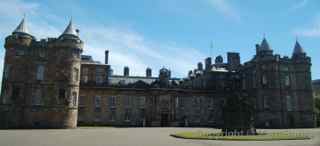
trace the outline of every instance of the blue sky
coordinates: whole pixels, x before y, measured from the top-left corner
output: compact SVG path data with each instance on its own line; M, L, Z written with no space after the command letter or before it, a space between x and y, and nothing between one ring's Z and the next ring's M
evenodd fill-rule
M81 37L85 42L85 54L90 54L97 60L103 62L105 48L110 50L110 62L115 70L115 74L122 74L123 66L129 66L132 75L145 75L145 67L151 67L155 76L161 67L166 67L172 70L174 77L185 77L188 71L196 67L197 62L202 61L208 56L224 55L229 51L240 52L242 62L248 61L255 53L255 44L260 43L264 33L275 53L285 56L291 56L296 36L308 55L312 57L312 79L320 78L320 50L320 0L270 0L266 1L240 0L128 0L62 0L0 0L0 45L3 46L5 37L10 34L26 12L29 29L36 38L56 37L60 35L65 28L71 16L76 26L80 31ZM0 49L0 58L4 57L4 49ZM3 59L1 59L0 71L2 72L3 64ZM210 41L213 41L213 48L210 52Z

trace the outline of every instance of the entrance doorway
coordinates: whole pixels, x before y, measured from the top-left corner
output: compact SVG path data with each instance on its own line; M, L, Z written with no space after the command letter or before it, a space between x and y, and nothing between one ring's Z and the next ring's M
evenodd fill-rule
M161 116L161 127L165 127L169 126L169 121L168 114L166 113L162 113Z

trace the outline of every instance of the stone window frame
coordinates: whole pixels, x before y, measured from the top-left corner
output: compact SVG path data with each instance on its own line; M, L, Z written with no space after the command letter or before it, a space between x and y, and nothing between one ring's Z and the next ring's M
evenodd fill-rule
M208 117L208 121L209 123L213 123L215 120L214 116L215 118L215 112L214 108L211 108L207 111L209 111Z
M269 96L263 96L263 109L265 110L269 110L270 108L269 101L269 99L270 101Z
M101 96L97 95L95 96L94 97L94 106L95 112L100 112L101 110Z
M15 55L18 56L24 56L26 54L26 50L22 48L16 48L15 51Z
M266 86L268 83L267 75L266 74L262 74L261 81L262 85Z
M286 110L290 112L291 111L293 111L293 100L292 96L288 95L286 95Z
M8 79L10 75L11 65L12 64L6 64L4 69L4 73L3 77L4 79Z
M139 99L139 103L138 103L140 108L144 108L146 105L146 97L144 96L140 96Z
M130 96L123 96L123 103L125 107L130 107L132 102L131 101L132 97Z
M131 118L131 109L129 108L125 108L124 115L124 121L129 122L130 122Z
M175 99L175 108L179 108L180 106L180 98L182 97L176 96Z
M116 114L116 109L114 108L113 107L110 111L110 121L114 122L115 120L116 122L116 117L117 119Z
M103 84L105 80L105 75L104 77L105 70L102 68L96 67L95 72L95 80L96 84Z
M108 104L110 108L116 108L116 104L117 104L116 100L116 96L109 96L108 99L108 103L110 104Z
M82 68L81 81L84 81L82 82L87 83L89 78L89 71L88 67L84 67Z
M73 91L72 94L72 106L77 106L78 102L78 97L79 99L78 93L75 91Z
M288 74L286 74L284 78L284 84L287 88L288 87L291 85L290 75Z
M78 99L78 107L85 107L86 106L84 101L85 97L86 96L80 96L79 94Z
M37 87L38 88L35 88L32 95L31 104L34 106L38 106L43 105L42 100L42 92L41 88Z
M45 80L44 79L45 69L45 65L43 64L37 64L36 71L36 80L41 81Z
M73 81L79 81L79 69L75 67L73 69Z

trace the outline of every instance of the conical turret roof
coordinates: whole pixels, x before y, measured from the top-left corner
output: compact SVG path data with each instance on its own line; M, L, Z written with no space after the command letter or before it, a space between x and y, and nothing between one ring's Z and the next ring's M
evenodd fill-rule
M301 54L305 53L303 48L301 46L299 42L297 41L296 41L294 49L293 54Z
M21 21L19 25L17 27L13 32L14 33L22 33L29 34L29 32L26 24L26 20L25 19L27 18L24 17Z
M263 38L263 39L260 46L260 50L271 50L271 49L266 39L267 38Z
M61 36L64 35L69 35L78 36L78 34L75 29L73 25L72 19L71 19L68 25L65 30Z

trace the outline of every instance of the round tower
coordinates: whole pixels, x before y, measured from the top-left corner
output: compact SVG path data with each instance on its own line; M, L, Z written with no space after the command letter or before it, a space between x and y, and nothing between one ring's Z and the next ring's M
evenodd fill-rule
M73 128L77 127L77 121L78 109L77 111L78 103L79 90L80 78L81 56L83 49L83 41L79 37L79 30L75 29L71 20L68 25L64 32L56 39L48 42L48 50L52 55L48 58L51 60L50 64L52 65L51 69L55 74L51 75L51 79L55 86L57 92L55 92L58 102L58 107L60 107L62 111L56 116L59 116L61 123L61 128Z
M30 94L29 86L31 74L28 70L30 66L27 62L30 62L30 56L31 52L30 47L35 43L35 38L29 33L26 22L24 17L20 23L12 33L12 34L6 37L4 48L5 46L4 68L1 92L0 111L2 118L0 118L0 128L19 128L25 127L23 122L24 118L24 114L26 103L27 98Z
M24 18L19 25L10 36L6 38L5 46L6 50L2 91L0 106L0 114L3 116L0 119L0 128L75 128L77 125L79 85L80 75L80 58L83 48L83 43L78 34L80 32L75 30L71 20L63 33L57 38L42 39L41 41L36 41L34 37L29 34Z

